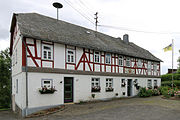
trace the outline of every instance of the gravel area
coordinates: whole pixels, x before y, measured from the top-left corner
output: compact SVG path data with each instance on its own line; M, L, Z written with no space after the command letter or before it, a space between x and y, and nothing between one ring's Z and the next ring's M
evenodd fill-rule
M156 97L142 98L118 99L109 101L97 102L88 103L76 104L66 105L64 110L53 114L41 117L35 118L26 118L26 120L40 120L38 119L45 120L60 120L58 119L65 120L119 120L117 119L124 120L170 120L179 120L180 118L180 101L163 99L159 96ZM1 115L8 117L5 114L0 112L0 119L4 120L2 116ZM12 116L10 119L11 120L15 115L10 112ZM13 118L16 119L18 118Z

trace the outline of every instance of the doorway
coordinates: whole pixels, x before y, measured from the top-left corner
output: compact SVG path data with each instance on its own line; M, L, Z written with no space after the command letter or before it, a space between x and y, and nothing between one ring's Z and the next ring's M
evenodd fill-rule
M127 83L128 81L127 86L127 94L128 96L132 96L132 79L128 79Z
M64 103L66 103L73 102L73 77L64 77Z

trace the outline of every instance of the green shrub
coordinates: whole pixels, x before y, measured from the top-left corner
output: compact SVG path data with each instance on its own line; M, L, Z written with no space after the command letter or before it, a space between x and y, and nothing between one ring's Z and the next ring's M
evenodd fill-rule
M172 85L172 81L171 80L169 81L163 81L161 82L161 86L167 86L171 87ZM180 80L175 80L173 81L174 85L172 86L180 88Z
M171 81L172 79L172 74L164 74L166 75L161 75L161 80L164 81ZM175 74L174 72L173 77L175 80L180 80L180 74L176 73Z
M148 97L152 96L153 93L151 89L148 89L144 87L145 88L140 88L140 90L138 94L139 97Z
M152 95L155 96L156 96L160 95L160 91L157 89L153 89L152 91Z

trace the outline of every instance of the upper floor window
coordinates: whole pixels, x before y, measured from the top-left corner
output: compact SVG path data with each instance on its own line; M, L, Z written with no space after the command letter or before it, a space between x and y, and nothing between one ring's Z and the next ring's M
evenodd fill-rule
M109 53L107 53L105 57L105 60L106 64L110 64L111 62L111 54Z
M142 66L142 62L139 58L138 60L138 67L141 68Z
M126 66L129 67L130 67L131 61L130 63L130 58L126 58Z
M42 47L43 47L42 50L42 58L46 60L52 60L53 56L53 47L54 46L50 45L43 44Z
M95 51L94 54L94 62L99 63L100 61L100 52Z
M71 49L67 49L67 53L66 58L67 56L67 62L70 63L75 63L75 50Z
M148 72L151 72L151 63L152 62L148 61L148 67L147 65Z
M119 56L119 66L123 66L123 57L121 56Z
M154 72L158 71L157 70L157 64L155 62L153 65Z

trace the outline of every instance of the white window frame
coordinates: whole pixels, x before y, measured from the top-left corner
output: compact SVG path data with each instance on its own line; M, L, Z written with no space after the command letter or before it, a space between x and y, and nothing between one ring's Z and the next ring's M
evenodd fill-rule
M46 44L42 44L42 59L47 60L53 60L53 45ZM50 48L50 50L43 48L46 47ZM45 59L44 52L46 52L46 57ZM51 58L49 58L50 55Z
M138 63L137 64L138 68L142 68L142 60L140 59L138 59Z
M128 56L126 59L126 65L127 67L131 67L131 60ZM127 64L129 61L129 65Z
M111 53L106 53L105 56L105 63L107 64L111 64Z
M106 88L112 87L113 89L113 78L106 78Z
M148 79L147 84L148 89L150 87L152 87L152 80L150 79Z
M66 61L67 63L75 63L75 50L74 49L66 49ZM69 52L71 52L70 54ZM72 54L71 54L72 53Z
M124 61L123 56L120 55L118 59L119 63L119 66L123 66L124 62L123 59Z
M94 51L94 62L96 63L100 63L100 52L96 51Z
M47 89L53 88L53 79L41 79L41 87L45 87L46 84L46 88L49 88ZM49 84L45 83L45 81L49 82Z
M91 88L97 86L101 87L100 86L100 78L92 78L91 81Z

